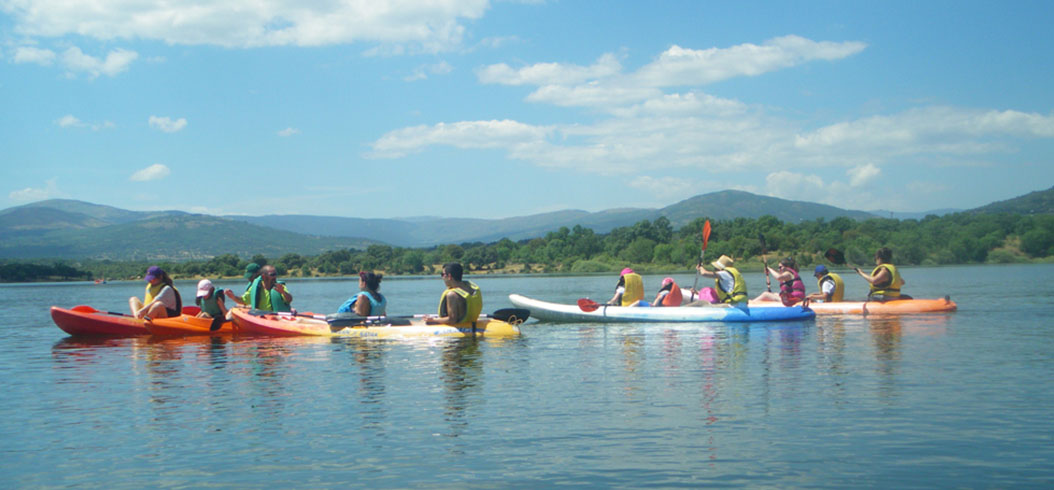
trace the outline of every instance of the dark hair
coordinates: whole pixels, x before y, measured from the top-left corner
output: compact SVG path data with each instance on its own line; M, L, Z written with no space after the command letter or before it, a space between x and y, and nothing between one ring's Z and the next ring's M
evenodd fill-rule
M784 266L792 269L797 270L796 263L796 261L791 257L786 257L780 261L780 264Z
M454 262L444 264L443 269L444 273L450 275L453 279L457 281L461 281L463 276L463 268L461 264Z
M892 262L893 253L891 249L887 247L882 247L877 250L875 256L880 259L884 263L888 263Z
M380 285L383 275L372 272L363 271L359 273L359 277L364 281L368 289L375 292L379 290Z

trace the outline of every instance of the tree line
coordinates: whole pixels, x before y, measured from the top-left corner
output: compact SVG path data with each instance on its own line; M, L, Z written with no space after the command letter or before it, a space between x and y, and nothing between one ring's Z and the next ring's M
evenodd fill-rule
M229 253L206 260L158 263L175 278L220 278L241 276L248 262L273 265L283 277L307 277L353 275L362 270L382 271L389 275L429 274L438 271L443 263L457 261L475 273L594 273L616 271L628 265L642 271L689 271L699 260L705 218L699 218L675 231L667 218L661 217L599 234L584 226L564 227L537 238L518 241L504 239L491 243L474 242L422 248L408 248L374 244L362 250L350 249L332 250L313 256L288 253L278 257L255 256L247 259ZM707 263L724 254L734 258L745 269L760 267L763 251L769 261L788 256L793 257L802 269L823 262L824 251L833 248L843 251L850 265L871 266L874 251L883 245L894 250L894 262L900 265L933 265L1028 262L1050 260L1054 252L1054 215L986 214L958 213L941 217L929 216L920 220L872 219L858 221L842 217L828 221L823 219L788 224L770 216L713 221L706 254ZM155 263L83 260L22 262L4 261L0 264L0 281L127 279L142 277L146 268Z

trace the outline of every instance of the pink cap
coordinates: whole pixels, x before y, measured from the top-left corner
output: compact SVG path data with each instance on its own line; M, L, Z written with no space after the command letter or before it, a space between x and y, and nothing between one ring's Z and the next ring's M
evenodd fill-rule
M205 297L210 294L214 287L210 280L206 279L202 279L198 284L196 297Z
M624 275L634 273L633 269L627 267L623 269L620 275Z
M661 286L665 286L674 282L674 281L671 277L668 277L664 278L661 284Z

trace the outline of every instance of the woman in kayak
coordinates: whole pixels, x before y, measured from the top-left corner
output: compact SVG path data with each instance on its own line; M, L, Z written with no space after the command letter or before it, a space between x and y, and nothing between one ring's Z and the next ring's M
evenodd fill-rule
M701 265L697 266L698 273L704 277L710 277L715 279L715 289L719 302L725 304L739 304L748 302L748 295L746 283L740 272L733 265L733 259L723 254L718 260L710 263L716 270L712 272ZM709 303L703 301L696 301L690 304L696 306L705 306Z
M144 299L140 301L139 297L130 297L129 302L132 315L140 319L145 317L156 318L164 318L180 316L182 308L182 301L178 292L174 287L172 279L158 266L150 266L144 279L148 283L145 289Z
M359 287L360 291L337 309L338 313L354 313L360 316L382 316L386 314L386 298L378 292L383 275L372 272L359 272Z
M804 300L806 296L804 284L798 272L795 260L791 257L786 257L780 261L779 270L768 267L766 272L771 275L780 284L780 290L779 294L767 291L755 298L754 301L781 301L786 306L790 306Z
M662 280L660 290L651 305L658 307L671 306L681 306L683 301L683 297L680 286L670 277L667 277Z
M648 304L642 301L644 298L644 290L641 276L633 271L633 269L627 267L622 270L614 295L606 304L612 306L645 306Z
M224 319L227 314L227 310L224 299L224 290L215 288L210 279L202 279L198 284L195 302L201 310L197 316L203 318Z
M882 247L876 251L874 258L876 265L870 275L865 274L858 268L854 268L855 272L869 282L870 288L867 300L883 302L898 299L910 299L910 297L901 294L900 289L905 283L895 265L892 264L892 250L886 247Z

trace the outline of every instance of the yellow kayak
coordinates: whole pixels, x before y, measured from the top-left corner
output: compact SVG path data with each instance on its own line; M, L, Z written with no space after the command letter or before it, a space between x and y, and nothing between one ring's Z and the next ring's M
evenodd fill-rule
M493 316L483 315L474 324L446 325L427 325L422 317L364 317L342 322L330 322L322 315L282 313L237 308L232 310L235 335L258 336L312 336L378 338L445 337L508 337L520 335L519 324L527 318L527 313L521 310L512 315L503 314L512 310L498 310Z

